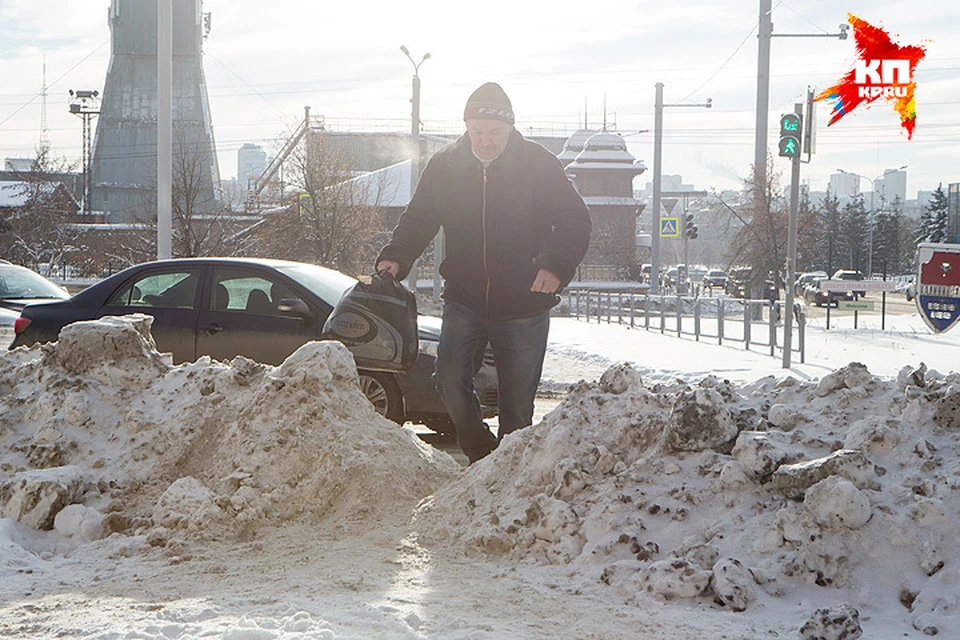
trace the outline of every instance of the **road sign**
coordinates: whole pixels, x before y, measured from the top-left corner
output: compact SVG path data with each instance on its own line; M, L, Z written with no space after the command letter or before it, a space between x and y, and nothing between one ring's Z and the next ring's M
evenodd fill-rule
M675 217L668 217L660 219L660 238L676 238L680 236L679 229L679 219Z
M838 309L844 309L861 311L866 310L874 310L874 301L838 301Z
M824 280L820 282L820 288L825 291L853 291L888 292L896 290L896 283L892 281L862 280Z
M960 319L960 244L922 243L918 245L918 281L916 300L918 311L925 322L934 332L941 333L951 329Z

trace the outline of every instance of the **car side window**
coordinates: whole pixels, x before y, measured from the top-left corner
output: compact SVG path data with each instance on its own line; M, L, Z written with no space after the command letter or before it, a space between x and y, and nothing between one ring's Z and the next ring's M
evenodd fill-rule
M283 315L278 310L279 303L282 299L296 297L286 285L267 278L260 274L240 269L218 268L213 271L212 289L207 308L211 310L243 312L260 315Z
M196 290L200 279L198 271L172 271L174 272L151 273L129 282L116 291L106 302L106 306L114 306L156 308L194 308Z

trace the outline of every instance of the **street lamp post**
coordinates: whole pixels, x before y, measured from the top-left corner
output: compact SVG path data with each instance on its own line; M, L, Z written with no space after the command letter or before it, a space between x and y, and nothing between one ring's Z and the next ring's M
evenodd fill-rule
M410 62L413 68L412 87L411 142L412 151L411 158L410 199L411 200L418 184L420 169L420 86L419 69L422 64L431 57L431 53L425 53L419 62L415 62L409 51L405 45L401 45L400 49ZM418 266L416 260L408 277L408 287L416 292ZM439 281L436 273L440 255L435 255L434 284L435 289ZM435 243L435 252L442 247L442 239L438 233Z
M873 244L874 245L873 239L876 211L875 203L876 193L876 181L881 179L890 174L906 169L908 165L904 165L896 169L889 169L879 176L872 179L854 172L838 169L839 173L855 176L860 179L864 179L870 182L872 186L871 199L868 233L869 243L868 254L867 277L872 277Z
M705 103L694 104L686 103L663 104L663 83L655 83L655 113L653 174L653 199L651 247L651 270L649 291L653 294L660 294L659 280L660 258L660 227L662 172L661 166L662 148L663 108L668 107L695 107L712 108L712 100L708 98Z
M85 215L90 213L91 179L91 119L100 114L98 100L99 92L95 90L74 90L70 89L69 94L73 99L70 105L70 112L82 119L82 167L83 189L82 211Z

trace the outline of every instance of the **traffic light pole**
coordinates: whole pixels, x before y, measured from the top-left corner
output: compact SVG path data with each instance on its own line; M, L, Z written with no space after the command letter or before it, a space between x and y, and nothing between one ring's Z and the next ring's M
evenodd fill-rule
M784 337L782 367L788 369L791 365L793 314L795 293L793 284L795 280L795 269L798 237L798 214L801 154L797 152L791 159L790 209L789 213L787 253L786 262L786 276L785 307L783 315L784 331ZM803 110L803 103L795 103L795 112L798 118L802 118Z

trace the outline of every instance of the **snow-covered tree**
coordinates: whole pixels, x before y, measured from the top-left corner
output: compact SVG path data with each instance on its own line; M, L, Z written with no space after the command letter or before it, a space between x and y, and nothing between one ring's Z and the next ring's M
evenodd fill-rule
M916 238L917 242L928 242L943 243L947 241L948 212L949 205L947 196L944 191L941 183L931 196L921 215L920 226Z

